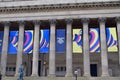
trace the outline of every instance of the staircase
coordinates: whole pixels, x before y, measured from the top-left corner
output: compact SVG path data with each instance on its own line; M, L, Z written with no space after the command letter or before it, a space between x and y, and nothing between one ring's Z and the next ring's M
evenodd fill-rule
M76 80L76 78L74 77L24 77L24 80ZM77 80L120 80L120 77L78 77ZM4 78L2 79L4 80L17 80L17 77L6 77Z

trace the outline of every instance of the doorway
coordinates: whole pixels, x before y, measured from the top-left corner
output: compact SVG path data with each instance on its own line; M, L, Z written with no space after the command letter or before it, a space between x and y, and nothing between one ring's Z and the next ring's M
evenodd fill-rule
M96 77L97 77L97 64L90 64L90 70L91 76Z
M38 76L41 76L41 61L38 61Z

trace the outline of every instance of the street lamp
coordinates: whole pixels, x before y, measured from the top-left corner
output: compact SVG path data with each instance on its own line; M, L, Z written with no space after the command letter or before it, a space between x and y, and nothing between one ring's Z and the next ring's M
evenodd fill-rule
M74 72L75 76L75 80L77 80L78 72L76 69Z

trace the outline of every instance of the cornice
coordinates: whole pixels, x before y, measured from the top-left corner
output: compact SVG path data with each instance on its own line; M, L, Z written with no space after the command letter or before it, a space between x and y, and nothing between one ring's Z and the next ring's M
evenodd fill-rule
M12 7L0 7L0 13L14 13L18 12L16 13L29 11L35 12L34 11L36 12L37 11L52 10L57 10L61 9L59 10L64 9L62 10L69 9L85 9L100 8L107 8L111 7L109 8L113 7L112 8L116 7L119 8L120 6L120 1L115 1L117 2L101 2L87 3L78 3L74 4L76 3L72 4L59 4L45 5L38 5L40 6L36 5L29 6L25 5L27 6Z

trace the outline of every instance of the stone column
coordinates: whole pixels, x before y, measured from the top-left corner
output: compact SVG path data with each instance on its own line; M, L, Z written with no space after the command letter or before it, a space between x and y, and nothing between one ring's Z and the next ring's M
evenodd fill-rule
M33 53L33 60L32 64L33 62L32 67L33 65L32 70L32 76L38 76L38 65L39 51L39 46L40 42L39 39L40 34L39 36L40 32L40 21L34 21L34 26L35 24L34 29L34 40Z
M4 22L4 30L3 43L2 48L1 61L1 70L2 76L5 76L6 72L7 58L8 49L9 35L9 29L10 25L9 22Z
M20 74L18 72L19 68L22 63L22 58L23 52L24 38L24 21L17 22L19 23L19 34L18 41L18 45L17 58L16 67L16 71L15 76L18 76Z
M50 20L50 48L49 52L50 50L49 57L49 75L47 76L54 77L55 77L55 26L56 20Z
M67 31L66 34L66 75L64 76L68 77L72 77L73 76L72 63L72 19L67 19L66 22L67 23L66 30Z
M101 76L109 76L108 69L108 62L107 49L106 37L106 33L105 30L106 32L105 24L106 18L99 18L100 29L100 33L101 47L101 60L102 72Z
M118 50L119 56L119 66L120 64L120 17L117 17L116 20L117 25L117 29L118 41L118 46L119 52Z
M89 19L88 18L84 18L82 19L83 27L83 62L84 72L83 76L89 77L90 75L90 60L89 53L90 55L89 48L89 31L88 30L89 26L88 28L89 24Z

